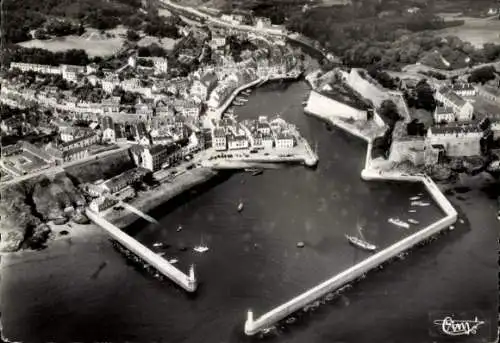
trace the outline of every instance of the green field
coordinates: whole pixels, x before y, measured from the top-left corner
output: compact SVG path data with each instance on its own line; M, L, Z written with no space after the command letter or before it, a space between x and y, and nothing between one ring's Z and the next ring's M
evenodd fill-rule
M46 40L38 40L36 39L20 43L18 45L29 48L42 48L53 52L64 51L71 49L84 49L90 57L99 56L109 56L115 54L122 46L125 39L124 36L126 29L120 28L111 30L106 30L106 34L102 34L97 30L93 29L89 29L81 36L75 36L73 35Z
M452 35L458 37L464 41L469 41L474 47L481 47L486 43L493 43L500 44L500 20L493 18L483 18L461 17L457 17L451 14L442 14L441 16L446 20L459 19L465 21L464 25L444 29L439 31L439 36L447 36Z

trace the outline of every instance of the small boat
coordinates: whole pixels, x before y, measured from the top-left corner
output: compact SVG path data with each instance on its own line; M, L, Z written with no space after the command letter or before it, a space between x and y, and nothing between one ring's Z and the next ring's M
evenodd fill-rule
M346 234L345 236L348 241L352 244L358 247L368 251L374 251L378 248L376 246L370 243L369 243L363 239L354 236L350 236ZM362 227L358 227L358 232L362 237L361 228Z
M417 211L413 209L407 211L410 213L416 213Z
M286 321L285 320L286 324L291 324L295 323L296 319L295 317L289 317Z
M244 206L242 202L240 202L237 208L238 212L241 212L242 211Z
M169 258L168 263L172 264L176 264L178 261L178 259L174 258L171 259L170 260Z
M209 250L209 248L207 246L203 245L198 245L193 248L194 251L199 253L203 253Z
M296 244L298 248L303 248L305 245L305 243L301 241Z
M459 223L462 224L466 223L465 222L463 219L459 219Z
M305 100L303 102L302 100L302 105L305 106L307 106L308 102L309 101Z
M157 242L153 244L153 247L162 247L163 245L163 243L159 242Z
M203 253L209 250L208 246L203 243L203 239L202 238L202 242L198 245L193 248L194 251L199 253Z
M414 224L419 224L419 221L415 220L416 219L411 219L411 218L407 220L409 223Z
M183 229L182 225L179 225L176 231L179 232Z
M256 170L251 173L252 176L257 176L263 173L263 170L261 169L257 170Z
M409 198L411 201L415 201L420 199L420 196L414 196Z
M451 230L454 230L455 229L454 225L452 225L448 228Z
M411 206L418 206L423 207L430 206L430 203L421 201L412 201L411 204Z
M408 229L410 228L410 225L407 223L397 218L390 218L389 217L388 222L392 224L403 228Z

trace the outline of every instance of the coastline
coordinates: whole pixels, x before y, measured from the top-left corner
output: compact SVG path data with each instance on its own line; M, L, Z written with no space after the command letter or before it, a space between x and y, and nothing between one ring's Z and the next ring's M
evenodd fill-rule
M218 175L218 173L208 168L196 168L176 177L171 183L163 183L156 188L142 193L136 198L129 202L129 204L146 213L166 202L198 185L202 184L208 181ZM128 226L140 218L135 214L129 211L114 211L110 208L103 217L113 224L122 229Z

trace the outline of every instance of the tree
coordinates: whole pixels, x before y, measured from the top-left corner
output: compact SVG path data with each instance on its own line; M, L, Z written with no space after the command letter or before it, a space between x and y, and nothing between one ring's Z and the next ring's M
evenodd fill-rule
M393 126L398 120L402 119L398 111L396 104L391 100L384 100L381 105L379 109L379 114L389 122L389 126Z
M140 40L140 36L139 35L136 31L129 29L126 34L127 38L127 40L134 42Z
M472 71L471 75L469 76L468 81L472 83L479 83L483 84L488 81L495 79L495 75L496 71L494 67L492 66L487 66L485 67L479 68Z
M436 101L434 97L434 91L431 86L427 82L427 80L423 79L417 83L416 88L416 93L417 97L416 102L416 108L421 108L433 112L436 107Z

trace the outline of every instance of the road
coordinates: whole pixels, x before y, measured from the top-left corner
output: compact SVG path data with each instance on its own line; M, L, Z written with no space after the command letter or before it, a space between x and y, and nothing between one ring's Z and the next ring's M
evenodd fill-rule
M65 167L66 168L93 160L105 157L129 149L130 145L129 143L120 143L118 149L109 150L101 153L89 156L83 159L69 162L63 164L58 166L54 166L49 168L43 169L36 172L25 175L19 176L7 181L0 183L1 186L12 184L27 180L37 176L44 175L48 176L63 172Z
M277 36L301 43L319 52L324 56L326 56L324 51L318 48L306 38L297 33L288 34L285 30L274 28L258 28L250 25L234 24L229 23L188 6L184 6L174 3L169 0L159 0L163 5L170 9L175 9L180 11L184 11L203 19L208 22L231 29L235 29L244 31L248 31L265 35Z

